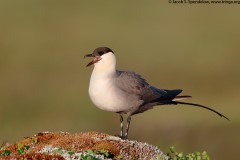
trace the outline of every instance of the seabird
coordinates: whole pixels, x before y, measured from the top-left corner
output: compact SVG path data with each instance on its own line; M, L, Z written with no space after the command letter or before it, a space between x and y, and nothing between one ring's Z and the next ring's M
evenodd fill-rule
M91 75L89 89L89 93L91 101L99 108L103 110L118 113L120 116L121 129L120 133L120 137L124 139L128 139L128 133L131 120L131 116L136 114L141 113L153 108L154 106L163 105L176 105L180 104L201 107L209 110L228 120L228 118L215 110L203 105L192 103L182 102L180 101L186 99L192 96L184 95L178 95L183 91L180 89L169 90L165 89L160 89L151 85L147 83L143 77L133 72L129 71L124 71L116 70L116 58L114 52L110 48L106 47L99 47L94 50L93 53L85 55L84 57L93 57L93 60L87 64L87 67L94 64L94 68ZM123 114L127 114L127 124L125 134L123 132Z

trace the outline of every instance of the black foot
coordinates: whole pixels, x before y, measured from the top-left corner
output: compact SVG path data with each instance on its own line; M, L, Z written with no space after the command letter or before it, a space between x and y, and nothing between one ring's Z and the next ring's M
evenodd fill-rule
M113 135L120 138L123 140L127 140L128 138L129 137L118 135Z

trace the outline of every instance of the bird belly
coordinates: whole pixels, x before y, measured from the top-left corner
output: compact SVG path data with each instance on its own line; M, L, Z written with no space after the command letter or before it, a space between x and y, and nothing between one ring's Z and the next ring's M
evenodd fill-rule
M89 92L90 98L95 105L99 108L106 111L117 112L123 112L128 110L132 107L128 100L129 96L124 93L124 92L117 88L116 87L111 81L111 79L107 79L95 78L93 79L91 78L89 89Z

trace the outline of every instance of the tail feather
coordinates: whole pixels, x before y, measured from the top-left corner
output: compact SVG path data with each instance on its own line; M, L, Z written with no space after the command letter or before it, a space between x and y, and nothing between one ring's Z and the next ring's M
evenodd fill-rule
M179 95L182 91L181 89L169 90L164 89L165 92L167 92L167 94L160 97L161 98L154 99L154 100L150 102L155 105L165 105L170 104L168 105L175 104L175 105L180 104L194 106L204 108L213 112L217 114L221 117L223 117L228 120L230 120L227 117L213 109L209 108L209 107L198 104L185 102L181 102L179 101L192 97L188 95ZM154 89L158 91L160 89L155 88ZM152 104L151 107L153 106ZM145 111L144 109L143 111Z
M182 96L177 96L171 101L179 101L184 100L188 98L191 98L193 96L185 95L180 95Z
M209 107L198 104L192 103L183 102L175 101L171 101L167 104L177 104L175 105L180 104L186 105L195 106L207 109L217 114L221 117L223 117L228 120L230 119L228 118L222 114L213 109L209 108Z

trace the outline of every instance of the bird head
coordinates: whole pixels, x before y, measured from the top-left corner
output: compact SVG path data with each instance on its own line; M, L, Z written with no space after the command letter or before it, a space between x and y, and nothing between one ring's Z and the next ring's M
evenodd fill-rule
M88 67L94 64L95 67L103 68L110 67L115 67L116 61L114 53L110 48L106 47L98 47L100 48L96 48L93 52L94 53L88 54L87 53L84 57L84 58L89 57L93 57L93 60L86 65L86 67Z

